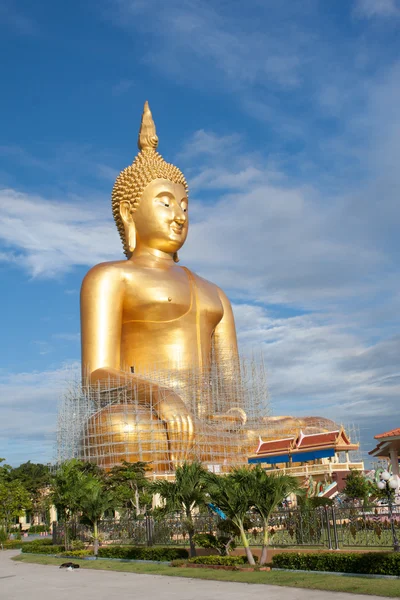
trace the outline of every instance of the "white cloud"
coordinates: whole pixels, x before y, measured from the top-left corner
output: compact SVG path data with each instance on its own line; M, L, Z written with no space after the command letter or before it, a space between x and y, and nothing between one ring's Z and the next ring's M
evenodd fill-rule
M356 0L354 11L357 16L362 18L383 17L389 17L400 16L400 4L398 0Z
M12 190L0 190L0 239L6 251L2 261L7 259L25 269L34 276L56 277L76 265L92 265L102 261L121 258L122 253L116 229L113 225L108 201L100 199L95 203L85 202L82 198L71 201L48 200L41 197L22 193ZM8 247L12 253L6 252Z
M219 283L236 295L255 300L309 307L322 302L340 301L344 296L348 299L375 286L373 280L369 281L371 274L379 272L385 265L385 256L363 239L356 240L349 234L344 240L338 228L339 217L329 202L325 204L314 188L267 184L252 185L247 182L247 191L233 193L223 196L218 202L208 203L196 202L195 212L197 221L192 224L187 244L181 254L183 260L201 270L202 274Z
M294 317L275 317L268 309L248 304L234 305L239 342L243 352L262 352L267 370L269 394L274 414L310 415L330 418L337 422L355 426L361 441L364 460L369 460L366 452L374 446L373 436L391 428L394 416L398 411L398 400L400 392L400 374L398 363L400 340L398 336L372 344L368 340L368 332L359 328L354 333L346 324L346 316L339 313L328 314L322 311Z
M158 1L151 4L134 0L117 0L109 4L110 10L103 15L125 29L140 27L140 32L153 37L151 51L143 58L148 64L183 80L197 84L193 74L198 72L199 67L209 65L210 69L204 68L202 85L208 79L220 86L216 72L236 90L255 85L266 85L286 89L296 88L300 84L299 55L305 52L310 38L303 32L299 35L295 24L288 17L294 14L302 18L303 12L298 12L295 7L285 6L285 20L281 21L282 12L276 3L268 2L268 16L269 22L268 35L265 34L265 27L260 25L267 15L256 2L246 19L245 15L235 16L235 11L222 10L217 3L191 0L183 4L177 0L170 0L167 4Z
M233 148L237 148L241 139L238 134L222 135L216 135L214 132L206 131L202 129L194 132L192 138L186 142L178 155L178 159L182 158L186 160L190 160L197 159L205 155L208 159L211 156L217 156L223 153L229 152L230 155Z
M268 370L271 397L275 404L275 412L285 406L298 414L308 414L311 410L342 421L357 418L359 414L358 404L363 404L363 416L382 415L391 415L396 409L400 385L400 372L398 368L397 359L400 348L400 340L398 336L370 346L365 335L360 331L353 333L343 326L342 315L319 312L293 317L274 317L264 308L245 304L235 306L235 315L242 349L262 348ZM386 400L384 405L377 403L383 396Z
M204 0L193 0L183 3L178 0L171 0L167 3L157 0L151 3L134 0L108 0L104 18L129 33L151 40L151 44L146 44L141 59L161 76L169 78L178 86L212 90L215 100L232 105L239 105L246 114L256 120L267 123L278 139L272 140L277 144L287 139L297 138L302 143L313 142L321 127L326 137L330 138L329 123L324 119L346 118L344 108L353 116L363 107L363 87L376 72L386 67L398 55L387 47L388 34L384 31L374 37L365 22L358 30L343 27L338 19L330 19L326 13L317 10L315 2L282 3L271 0L249 0L245 11L237 9L240 3L234 3L230 11L225 4ZM396 16L399 12L399 0L360 0L356 5L349 4L343 11L361 16Z
M78 362L73 362L54 369L49 369L45 371L10 373L0 372L0 409L2 417L0 421L0 445L2 449L1 454L6 456L12 464L16 465L27 460L42 462L47 462L53 459L56 439L57 409L60 397L72 380L79 376L80 366Z

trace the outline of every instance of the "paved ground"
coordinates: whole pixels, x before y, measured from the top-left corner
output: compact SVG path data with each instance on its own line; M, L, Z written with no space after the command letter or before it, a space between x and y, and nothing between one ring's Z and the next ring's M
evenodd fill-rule
M13 562L10 557L19 553L15 551L0 551L0 600L129 600L133 599L148 600L259 600L264 597L270 600L378 600L378 597L273 586L200 580L183 578L87 570L66 571L57 567Z

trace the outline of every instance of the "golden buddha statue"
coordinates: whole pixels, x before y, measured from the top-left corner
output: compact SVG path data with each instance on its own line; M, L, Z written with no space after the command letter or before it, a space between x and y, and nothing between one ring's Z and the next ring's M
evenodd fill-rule
M156 472L166 472L184 460L196 457L206 462L227 464L223 446L229 444L241 461L246 462L246 452L255 450L259 434L267 429L288 432L312 426L312 421L284 418L248 423L244 408L234 319L230 302L220 288L178 264L178 253L187 238L189 221L188 185L180 169L166 162L157 151L158 139L149 106L146 101L138 139L139 152L133 163L118 175L112 194L112 208L127 260L99 264L90 270L84 279L81 292L82 375L85 389L98 389L100 395L115 390L129 390L123 403L117 393L114 400L98 405L88 420L85 435L88 457L107 467L123 460L152 460ZM212 373L218 371L218 389L212 387ZM225 391L225 403L217 403L216 396L221 397L221 384Z

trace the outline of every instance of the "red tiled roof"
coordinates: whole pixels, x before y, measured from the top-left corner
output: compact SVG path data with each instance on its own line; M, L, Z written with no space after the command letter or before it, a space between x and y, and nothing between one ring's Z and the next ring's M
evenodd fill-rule
M400 436L400 428L399 428L392 430L375 436L374 435L375 439L386 438L391 437Z
M264 442L260 442L260 445L257 451L257 454L267 452L288 451L294 441L294 437L289 438L278 440L273 440Z
M368 452L368 454L373 455L373 454L378 452L384 444L384 442L379 442L376 447L372 450Z
M300 437L298 444L297 443L297 448L303 448L312 446L316 446L329 444L333 444L336 442L339 432L340 431L333 431L331 432L327 432L315 434L307 435L303 437Z
M354 450L358 448L359 444L351 444L343 429L331 431L305 435L301 432L297 438L293 437L276 440L262 441L260 438L259 446L256 452L256 456L265 455L277 455L289 453L295 455L311 449L323 449L332 448L336 451L347 450Z

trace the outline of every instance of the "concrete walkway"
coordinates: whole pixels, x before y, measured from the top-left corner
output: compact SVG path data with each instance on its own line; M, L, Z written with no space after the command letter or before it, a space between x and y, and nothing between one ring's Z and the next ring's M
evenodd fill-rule
M259 600L264 597L270 600L378 600L378 596L370 596L263 585L234 583L128 573L84 570L67 571L57 567L14 562L9 559L19 551L0 551L0 600L129 600L133 599L148 600Z

